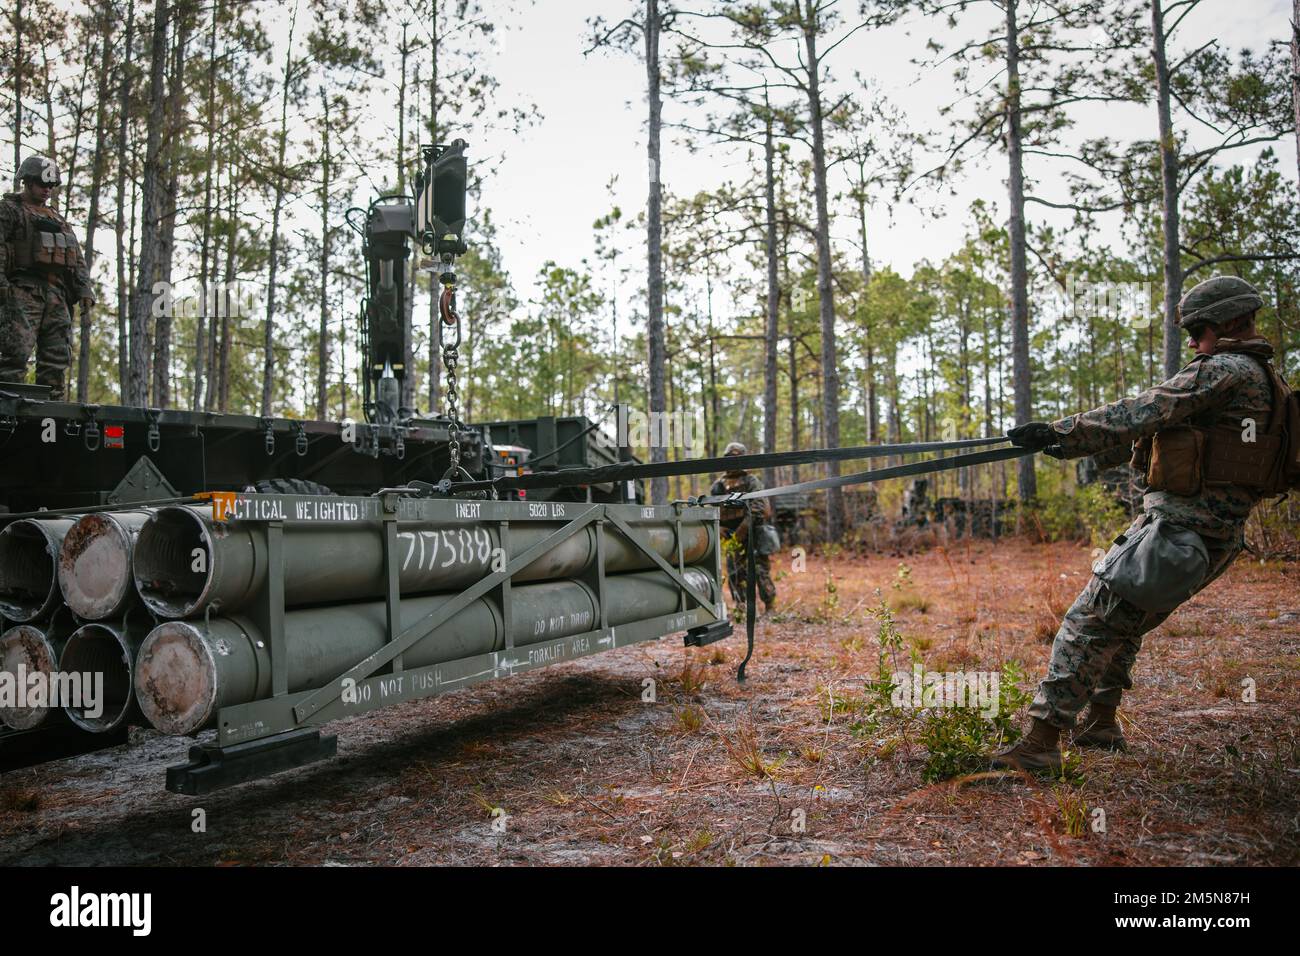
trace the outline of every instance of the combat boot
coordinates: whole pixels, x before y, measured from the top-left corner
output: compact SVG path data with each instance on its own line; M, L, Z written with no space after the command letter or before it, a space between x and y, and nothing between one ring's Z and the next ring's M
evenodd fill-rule
M1123 751L1127 751L1127 744L1117 717L1117 707L1092 702L1085 718L1081 719L1072 740L1074 745L1080 747L1092 747Z
M1018 770L1033 772L1048 770L1055 772L1061 769L1063 760L1059 745L1061 730L1053 725L1041 719L1033 718L1030 731L1017 743L995 755L992 761L993 769Z

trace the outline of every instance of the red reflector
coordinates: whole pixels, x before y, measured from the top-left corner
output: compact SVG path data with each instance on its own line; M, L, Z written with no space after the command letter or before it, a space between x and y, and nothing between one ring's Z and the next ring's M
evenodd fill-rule
M110 425L105 427L104 432L105 437L110 438L124 438L124 426L118 425Z

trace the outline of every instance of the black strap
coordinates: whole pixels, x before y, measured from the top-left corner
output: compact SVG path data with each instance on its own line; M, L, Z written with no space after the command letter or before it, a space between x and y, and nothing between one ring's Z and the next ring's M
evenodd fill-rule
M566 487L651 478L694 475L724 471L748 471L788 464L808 464L838 460L869 459L979 447L1006 443L1005 437L938 442L922 442L886 445L873 445L696 459L675 462L621 463L591 468L571 468L519 476L505 476L485 481L451 483L447 489L452 494L493 489L505 490Z
M710 505L730 503L791 493L817 490L939 472L1028 456L1038 453L1034 448L1011 447L923 461L848 475L826 478L751 492L720 496L706 496L692 500L694 504Z
M747 654L738 667L736 678L738 682L744 682L746 678L745 673L746 667L754 652L754 641L756 610L756 542L754 538L754 523L752 513L746 517L746 540L745 544L747 569L745 598L746 608L746 620Z

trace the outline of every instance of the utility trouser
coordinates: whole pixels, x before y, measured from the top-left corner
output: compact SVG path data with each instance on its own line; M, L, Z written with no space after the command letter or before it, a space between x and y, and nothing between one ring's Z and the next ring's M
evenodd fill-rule
M750 545L746 541L739 551L726 553L726 567L730 591L737 606L743 606L746 592L747 568L747 549ZM771 555L755 553L756 589L759 596L766 606L773 604L776 598L776 588L771 575Z
M52 399L63 398L64 380L71 358L71 333L72 319L65 289L61 281L22 276L11 281L11 291L7 302L0 292L0 381L21 383L26 381L27 367L34 351L36 360L36 384L50 387Z
M1133 688L1132 672L1144 635L1166 620L1173 611L1145 611L1116 595L1095 573L1065 616L1056 635L1046 678L1041 682L1028 714L1064 729L1072 728L1078 715L1088 701L1118 707L1123 691ZM1231 539L1201 538L1209 555L1209 570L1197 593L1223 574L1245 547L1240 527ZM1148 519L1144 514L1129 528L1129 536Z

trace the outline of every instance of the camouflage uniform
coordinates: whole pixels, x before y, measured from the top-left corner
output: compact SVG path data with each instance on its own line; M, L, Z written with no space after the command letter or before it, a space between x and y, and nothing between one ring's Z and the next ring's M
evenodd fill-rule
M30 203L22 193L10 193L0 198L0 381L24 382L32 353L36 355L36 383L50 387L53 399L62 399L65 373L71 361L71 304L94 296L84 256L69 223L51 209ZM67 264L55 265L39 261L30 251L43 245Z
M1221 339L1215 355L1198 355L1171 379L1134 397L1051 423L1065 458L1094 454L1103 460L1114 460L1115 451L1173 424L1209 427L1218 424L1240 425L1243 418L1252 418L1263 427L1272 408L1272 385L1256 356L1268 359L1274 350L1263 338L1244 341ZM1040 685L1028 714L1062 729L1072 727L1080 710L1089 700L1117 708L1123 691L1132 688L1131 672L1144 636L1173 613L1145 611L1119 597L1095 573L1062 621L1054 642L1047 677ZM1180 496L1167 491L1147 491L1143 500L1144 513L1116 543L1116 548L1132 533L1157 516L1200 535L1209 555L1209 571L1198 592L1222 574L1243 549L1243 526L1260 494L1239 485L1206 486L1195 496Z
M752 499L746 502L720 507L720 525L724 539L733 537L742 530L748 512L754 516L754 528L770 520L770 505L767 499ZM746 589L747 557L748 541L742 541L740 552L726 551L727 576L733 600L738 604L743 603ZM709 494L716 496L757 491L763 488L757 476L747 472L725 474L713 484ZM771 576L770 556L755 552L756 588L765 605L772 605L776 598L776 589Z

